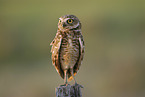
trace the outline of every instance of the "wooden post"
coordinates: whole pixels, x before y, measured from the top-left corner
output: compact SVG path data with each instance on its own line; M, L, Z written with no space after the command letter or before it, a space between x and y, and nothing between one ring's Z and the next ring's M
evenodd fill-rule
M81 88L83 88L83 86L78 84L71 85L69 84L67 85L59 85L61 86L57 87L55 93L56 91L56 97L82 97Z

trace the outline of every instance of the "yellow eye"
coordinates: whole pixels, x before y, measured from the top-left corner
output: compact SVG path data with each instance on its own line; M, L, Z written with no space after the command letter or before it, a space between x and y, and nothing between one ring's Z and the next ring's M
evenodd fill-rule
M68 19L67 22L69 24L73 23L74 20L72 19Z
M59 23L61 23L61 20L59 20Z

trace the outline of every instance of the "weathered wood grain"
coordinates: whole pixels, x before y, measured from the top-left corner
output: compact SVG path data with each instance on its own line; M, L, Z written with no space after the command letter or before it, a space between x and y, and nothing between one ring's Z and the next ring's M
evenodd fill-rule
M61 86L57 87L55 93L56 91L56 97L82 97L81 88L83 88L83 86L78 84L71 85L69 84L67 85L59 85Z

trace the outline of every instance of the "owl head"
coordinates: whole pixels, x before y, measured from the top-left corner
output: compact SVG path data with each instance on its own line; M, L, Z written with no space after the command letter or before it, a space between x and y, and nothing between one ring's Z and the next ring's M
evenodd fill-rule
M59 19L58 26L59 29L63 31L68 30L76 30L81 29L81 24L79 20L76 16L72 15L63 15L65 16L61 16Z

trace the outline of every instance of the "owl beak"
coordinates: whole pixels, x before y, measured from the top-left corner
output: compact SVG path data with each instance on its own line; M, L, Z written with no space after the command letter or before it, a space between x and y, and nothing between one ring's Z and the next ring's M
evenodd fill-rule
M66 24L64 23L61 25L64 27L66 27Z

